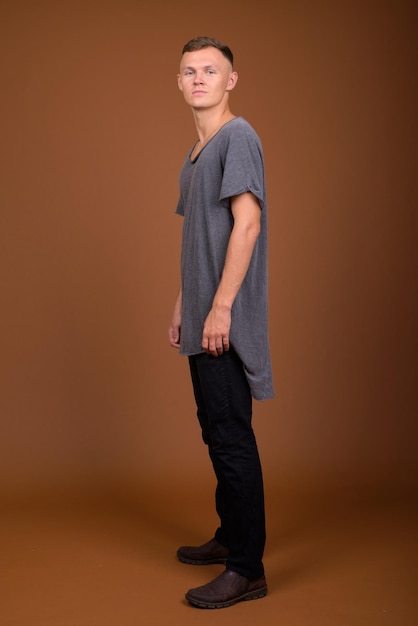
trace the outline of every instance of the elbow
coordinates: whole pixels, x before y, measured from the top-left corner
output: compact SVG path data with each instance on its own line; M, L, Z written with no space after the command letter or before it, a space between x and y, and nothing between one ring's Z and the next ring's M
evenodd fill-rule
M257 240L261 230L260 222L258 221L248 226L247 231L247 236L249 240L251 240L255 243Z

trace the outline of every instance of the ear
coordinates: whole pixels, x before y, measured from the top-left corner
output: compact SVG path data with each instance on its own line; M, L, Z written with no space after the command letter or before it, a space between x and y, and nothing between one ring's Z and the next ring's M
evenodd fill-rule
M177 74L177 81L178 87L180 91L183 91L181 81L181 75L179 74Z
M227 91L232 91L236 85L238 80L238 74L236 71L232 71L230 75L228 81L227 87Z

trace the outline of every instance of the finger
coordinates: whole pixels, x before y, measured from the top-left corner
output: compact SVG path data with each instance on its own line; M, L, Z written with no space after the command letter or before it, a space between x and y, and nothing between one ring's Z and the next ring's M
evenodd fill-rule
M210 337L208 343L208 347L210 354L214 356L218 356L218 352L219 340L214 337Z
M178 337L173 336L169 336L169 343L171 347L178 348L180 345L180 338Z

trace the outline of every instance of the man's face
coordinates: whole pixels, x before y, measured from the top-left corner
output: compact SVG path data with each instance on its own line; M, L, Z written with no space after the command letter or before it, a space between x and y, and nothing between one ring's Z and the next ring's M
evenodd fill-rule
M213 47L209 47L196 51L184 53L181 60L179 73L177 77L178 85L184 96L186 103L196 109L204 109L214 107L221 103L223 99L227 98L227 94L234 88L238 77L227 58L217 49Z

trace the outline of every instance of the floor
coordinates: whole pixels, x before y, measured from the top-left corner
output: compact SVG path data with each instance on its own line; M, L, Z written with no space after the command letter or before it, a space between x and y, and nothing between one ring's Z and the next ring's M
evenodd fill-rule
M268 539L265 562L269 593L265 598L218 610L204 610L190 607L184 599L184 591L209 580L222 571L222 565L199 567L180 564L175 557L176 548L183 543L200 543L209 538L216 522L208 489L190 487L164 490L156 484L152 489L118 490L111 494L80 495L58 492L3 500L0 528L2 540L0 578L0 623L4 626L159 626L210 624L282 626L412 626L418 623L418 508L416 500L409 495L380 494L373 490L306 492L271 487L267 495Z

